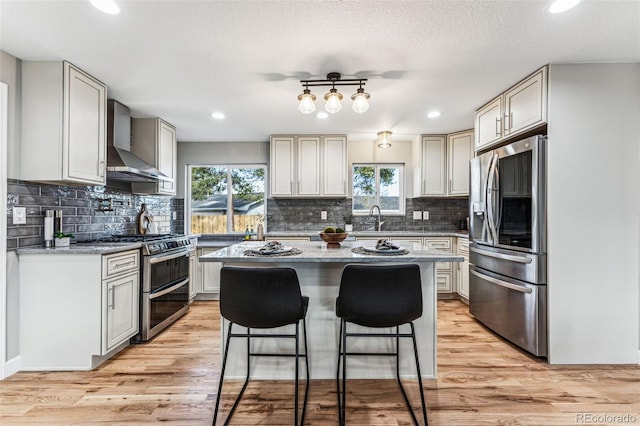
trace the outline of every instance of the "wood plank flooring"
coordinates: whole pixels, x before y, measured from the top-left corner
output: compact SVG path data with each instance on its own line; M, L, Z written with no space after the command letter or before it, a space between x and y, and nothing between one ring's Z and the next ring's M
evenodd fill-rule
M458 301L438 301L438 379L424 382L430 425L519 425L640 424L640 366L551 366L506 343L476 322L469 314L466 306ZM0 424L88 425L92 424L131 425L167 423L194 426L211 424L219 374L219 318L217 302L196 302L188 315L147 344L131 346L96 370L89 372L20 372L0 382ZM359 380L348 382L347 421L349 425L410 425L411 420L395 382L391 380ZM251 383L231 424L238 425L280 425L293 423L293 387L291 382L259 381ZM337 424L335 384L332 380L312 380L305 424L314 425ZM241 383L225 382L219 425L224 421ZM407 390L416 410L419 402L417 381L408 381ZM616 416L630 416L627 421L615 420Z

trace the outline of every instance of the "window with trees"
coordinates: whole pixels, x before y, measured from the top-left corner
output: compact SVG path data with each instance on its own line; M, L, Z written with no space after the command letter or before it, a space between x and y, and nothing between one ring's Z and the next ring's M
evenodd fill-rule
M403 215L405 210L405 205L403 177L403 165L399 164L353 164L353 186L352 190L353 198L353 214L368 214L374 205L379 205L382 214L394 214Z
M189 182L190 202L188 207L190 232L196 234L210 234L243 233L247 230L256 230L258 225L263 222L265 215L265 201L266 197L265 176L266 166L235 166L218 165L214 166L189 166L190 178Z

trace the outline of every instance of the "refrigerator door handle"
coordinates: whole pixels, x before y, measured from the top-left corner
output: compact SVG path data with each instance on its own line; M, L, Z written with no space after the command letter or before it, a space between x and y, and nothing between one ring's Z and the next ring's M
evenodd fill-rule
M470 268L470 273L476 276L481 279L489 282L496 285L520 292L530 294L532 291L532 289L525 287L520 286L503 281L483 274L477 272Z
M510 261L518 263L528 264L532 263L532 259L527 257L522 257L492 252L491 251L479 250L471 246L470 251L480 254L484 256L491 257L498 259Z
M497 229L495 228L494 207L493 187L494 183L495 175L495 168L497 164L497 155L492 155L489 166L487 181L486 194L486 198L487 222L489 227L490 235L490 239L493 244L497 244L498 240Z

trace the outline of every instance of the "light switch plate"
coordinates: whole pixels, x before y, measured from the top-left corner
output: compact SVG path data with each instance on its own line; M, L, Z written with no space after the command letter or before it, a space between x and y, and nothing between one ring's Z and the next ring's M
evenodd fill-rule
M13 224L26 224L26 207L15 207L11 210L13 210Z
M321 211L321 220L327 220L327 212L325 211Z
M422 219L425 220L429 220L429 211L423 211L422 214Z
M422 211L414 211L413 214L413 220L422 220Z

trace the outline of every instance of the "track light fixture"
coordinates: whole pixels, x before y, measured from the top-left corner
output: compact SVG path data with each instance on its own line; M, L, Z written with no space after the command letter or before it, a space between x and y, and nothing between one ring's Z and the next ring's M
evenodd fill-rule
M299 104L299 110L305 114L309 114L315 111L315 104L316 96L311 93L309 86L332 86L328 93L324 95L325 102L325 110L332 114L339 112L342 107L342 102L343 96L336 88L336 86L359 86L355 94L350 97L353 101L352 109L357 113L363 113L368 110L369 106L368 100L371 96L365 92L363 87L366 83L368 79L342 79L341 73L334 72L327 74L326 80L300 80L303 86L303 93L298 96Z

